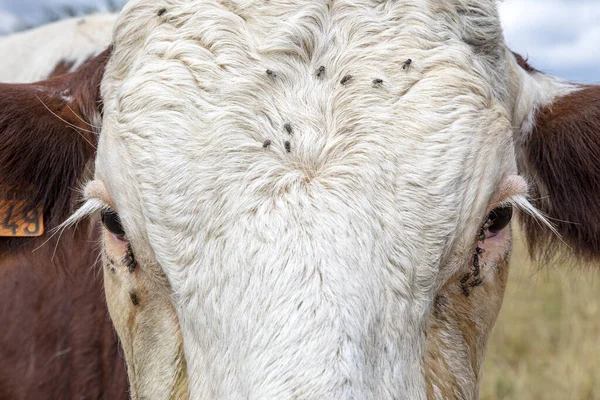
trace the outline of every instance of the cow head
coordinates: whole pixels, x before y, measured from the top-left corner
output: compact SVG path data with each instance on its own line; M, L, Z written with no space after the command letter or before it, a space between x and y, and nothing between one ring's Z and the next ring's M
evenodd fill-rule
M511 243L510 220L514 210L531 216L524 224L533 249L547 255L556 237L526 197L529 190L541 210L550 216L563 240L579 255L592 259L598 255L600 172L594 160L600 151L600 88L571 85L536 71L505 47L494 1L339 1L331 2L174 2L131 1L121 15L102 85L104 111L94 179L85 187L86 203L73 219L101 210L104 223L103 254L106 295L112 317L125 349L134 398L476 398L485 345L502 302Z

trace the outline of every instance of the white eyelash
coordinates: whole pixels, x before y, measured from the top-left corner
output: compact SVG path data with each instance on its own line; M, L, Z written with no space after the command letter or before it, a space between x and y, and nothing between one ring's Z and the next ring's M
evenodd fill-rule
M88 217L97 212L109 208L102 200L95 198L87 199L84 204L78 209L66 220L54 229L54 230L58 231L63 230L76 224L81 220Z
M522 195L516 195L506 200L506 204L507 202L520 211L525 213L534 218L539 224L544 226L548 228L555 235L562 241L561 237L559 233L549 219L544 213L533 206L529 201L526 196Z

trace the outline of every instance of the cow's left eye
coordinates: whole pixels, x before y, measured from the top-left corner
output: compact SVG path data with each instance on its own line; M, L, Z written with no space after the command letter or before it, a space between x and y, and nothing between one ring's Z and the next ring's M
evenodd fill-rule
M119 216L117 212L111 209L102 210L101 215L102 222L107 230L119 238L123 240L125 236L125 232L122 226Z
M489 236L493 236L497 234L501 231L508 226L512 218L513 211L512 206L508 205L509 206L504 206L495 208L488 216L487 224L487 230L486 235L489 231Z

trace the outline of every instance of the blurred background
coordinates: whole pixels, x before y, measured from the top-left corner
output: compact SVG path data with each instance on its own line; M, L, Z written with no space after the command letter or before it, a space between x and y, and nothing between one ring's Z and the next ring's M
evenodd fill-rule
M83 15L103 11L111 11L115 12L121 9L122 5L126 3L126 0L0 0L0 34L5 34L17 30L21 30L48 22L73 16Z
M563 265L536 265L530 261L518 235L511 264L511 274L502 310L489 344L481 393L482 400L600 400L600 268ZM529 58L530 63L539 70L573 81L584 83L600 83L600 0L506 0L499 5L507 42L512 49ZM68 17L100 11L118 11L126 0L0 0L0 35Z

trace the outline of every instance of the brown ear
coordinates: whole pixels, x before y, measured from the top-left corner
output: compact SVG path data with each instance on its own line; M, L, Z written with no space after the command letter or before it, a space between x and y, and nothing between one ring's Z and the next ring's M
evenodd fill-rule
M96 125L101 122L100 82L111 51L110 48L90 60L75 72L31 84L0 84L0 188L5 191L17 188L27 190L30 205L44 206L44 219L52 225L59 223L71 212L79 183L84 172L86 163L94 157L98 131Z
M549 231L530 218L524 217L524 229L531 253L539 258L548 259L556 254L557 250L565 248L561 245L563 240L571 249L570 253L583 260L591 261L600 259L600 86L583 86L568 95L554 99L551 103L537 110L533 130L529 133L525 132L520 150L519 166L522 172L529 177L534 186L531 195L534 204L548 215L562 237L562 241Z

